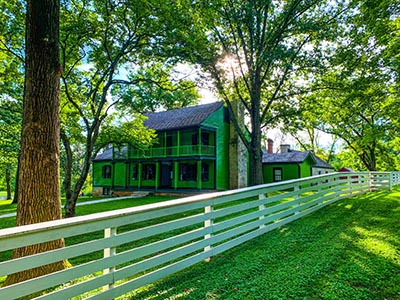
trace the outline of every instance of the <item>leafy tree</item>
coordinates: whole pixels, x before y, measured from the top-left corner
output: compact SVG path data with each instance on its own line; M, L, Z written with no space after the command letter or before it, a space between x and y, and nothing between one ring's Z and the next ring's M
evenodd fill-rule
M186 74L181 79L182 75L174 71L172 67L165 64L155 63L155 64L144 66L133 76L145 79L145 80L135 85L122 87L119 93L122 94L123 100L116 106L122 110L130 109L133 113L153 112L161 110L168 110L185 107L197 104L200 96L193 81L185 79Z
M158 82L158 78L145 78L144 75L152 75L152 70L140 73L137 66L149 64L148 59L156 60L162 50L164 39L163 23L159 21L164 15L168 3L156 1L89 1L84 0L68 3L62 7L61 48L61 54L63 66L62 83L63 96L62 100L63 128L61 136L63 146L66 152L65 159L65 178L63 183L67 198L65 208L67 218L75 215L75 204L89 172L91 159L96 155L98 138L104 124L110 124L109 117L117 104L127 99L126 93L135 93L135 99L145 96L145 92L139 90L144 87L149 88L144 82L156 83L160 86L168 85L164 75L159 79L163 82ZM78 161L73 156L74 148L79 147L84 154L79 158L81 171L73 185L72 183L72 160ZM149 132L143 130L140 140L147 141ZM171 98L167 105L174 105L175 99ZM125 137L137 133L129 132ZM134 90L130 86L138 86ZM125 108L121 104L120 109ZM79 146L81 142L83 147Z
M196 19L197 28L192 29L191 39L184 45L189 50L188 57L203 66L211 75L218 91L231 113L233 123L239 135L249 151L250 175L250 185L262 183L261 129L275 125L281 120L296 114L297 106L295 95L304 92L304 88L296 82L304 70L312 68L317 62L319 47L318 41L332 29L337 15L341 13L342 5L334 3L328 7L326 1L306 1L294 0L282 2L266 1L209 1L199 3L200 11L193 9L192 19ZM243 126L240 120L233 115L235 101L239 102L245 114L244 119L248 120L248 126ZM182 33L181 40L186 37Z
M61 71L59 57L59 2L52 0L45 1L28 1L26 17L26 55L23 121L21 146L18 199L19 203L17 210L17 226L52 220L61 219L59 177L59 85ZM61 261L49 265L13 274L7 277L5 285L25 280L66 268L68 263ZM16 258L59 248L65 246L63 239L15 249L12 257Z
M21 116L21 106L18 101L4 100L0 98L0 167L4 172L6 187L7 195L7 199L11 199L12 195L11 186L13 185L12 180L15 174L17 167L19 148Z
M314 119L319 121L318 127L326 132L336 135L344 141L350 151L362 164L365 169L373 171L387 166L387 164L378 165L379 157L388 153L389 142L395 134L398 117L399 104L395 81L398 75L391 66L392 61L386 57L391 50L379 41L385 37L377 34L375 26L370 27L372 14L378 23L389 24L396 14L386 11L382 14L381 8L375 12L375 6L372 10L363 4L359 4L349 14L335 45L336 49L334 54L328 61L328 67L317 81L317 85L324 88L311 97L314 108Z
M7 192L7 198L11 198L11 186L14 186L19 151L20 127L22 120L23 82L24 78L23 74L24 70L24 46L25 42L24 35L24 22L25 12L24 3L21 1L0 1L0 86L0 169L4 171L4 175L6 180ZM17 183L15 186L14 203L17 203Z

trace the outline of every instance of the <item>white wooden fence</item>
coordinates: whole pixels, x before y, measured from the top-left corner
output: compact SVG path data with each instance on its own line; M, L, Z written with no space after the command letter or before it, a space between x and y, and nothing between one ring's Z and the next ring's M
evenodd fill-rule
M65 248L13 260L0 262L0 277L62 260L68 260L75 265L71 268L9 286L0 289L0 299L4 300L22 297L32 298L32 293L44 291L37 299L70 299L76 297L91 299L112 299L211 257L341 199L378 189L389 189L400 182L400 173L382 172L364 173L335 173L217 193L208 194L103 213L0 230L0 251L8 251L20 247L58 239L65 238L67 243ZM79 262L75 259L85 256L84 262Z

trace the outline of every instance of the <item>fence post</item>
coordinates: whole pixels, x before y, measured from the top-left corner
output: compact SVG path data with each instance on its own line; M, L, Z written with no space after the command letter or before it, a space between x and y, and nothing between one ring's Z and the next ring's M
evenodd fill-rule
M294 200L295 200L299 199L299 195L298 193L299 193L300 189L300 185L296 185L296 187L295 185L293 189L294 191L295 192L299 192L293 196ZM300 212L298 211L297 211L293 214L297 214ZM296 205L296 206L300 206L300 203L299 203L297 204ZM319 182L318 185L320 184Z
M211 230L212 232L213 220L210 215L210 218L204 221L204 228L211 227ZM204 213L212 215L211 214L213 210L213 207L210 205L204 207ZM204 247L204 252L210 251L211 249L211 244L208 245ZM204 237L205 240L210 240L211 243L211 233L207 234ZM205 262L209 262L211 259L211 257L209 257L204 260Z
M116 235L117 233L117 228L113 227L115 228L108 228L104 229L104 238L109 238ZM111 247L113 248L105 248L103 254L104 252L103 256L104 258L108 257L113 256L116 254L116 247ZM108 274L115 271L115 267L111 267L103 270L103 275ZM113 283L103 286L103 291L110 290L108 289L113 288L114 284L115 283Z
M265 204L261 204L260 206L259 204L259 211L263 211L265 208ZM266 198L265 194L259 194L259 200L266 199ZM265 218L263 213L259 218L260 222L262 222L261 220ZM263 222L261 225L260 223L259 229L261 229L265 227L265 225Z

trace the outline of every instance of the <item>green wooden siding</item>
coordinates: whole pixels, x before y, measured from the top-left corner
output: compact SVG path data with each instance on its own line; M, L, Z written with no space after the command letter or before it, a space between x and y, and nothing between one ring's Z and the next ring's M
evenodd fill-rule
M229 122L227 122L225 108L221 107L207 118L198 128L183 129L173 132L159 132L156 145L145 154L132 149L126 152L126 156L119 155L113 162L94 161L93 168L94 186L113 187L120 189L139 189L143 188L158 189L168 188L173 189L212 189L225 190L229 188ZM102 169L104 165L112 166L112 178L102 178ZM172 175L170 184L165 184L166 173L165 164L169 164ZM152 176L149 175L148 165L153 165ZM164 178L162 173L164 170Z
M103 170L103 166L110 166L112 170L112 166L111 162L107 161L108 162L97 162L93 163L93 186L97 187L101 186L106 187L111 187L112 183L112 173L110 178L103 178L103 173L102 175Z
M116 162L114 165L114 186L117 187L125 187L126 185L126 170L127 164L124 162Z
M306 177L311 176L312 168L312 159L309 157L307 157L306 160L301 163L285 163L267 164L263 164L263 177L265 183L269 183L274 182L274 169L282 169L282 180L288 180Z
M216 189L220 190L224 190L229 189L229 123L225 121L224 110L226 108L222 107L216 111L205 120L202 125L216 128L216 136L215 140L216 144L216 179L215 177L216 185Z

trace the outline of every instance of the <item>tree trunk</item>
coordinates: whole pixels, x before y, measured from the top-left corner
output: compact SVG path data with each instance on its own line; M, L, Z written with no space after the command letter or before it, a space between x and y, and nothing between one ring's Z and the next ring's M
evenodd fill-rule
M18 163L16 173L15 187L14 191L14 195L12 203L15 204L19 203L18 202L18 198L19 184L18 182L20 166L20 152L18 155Z
M70 142L67 136L63 130L61 130L60 133L61 140L63 144L65 151L66 159L64 169L64 179L62 183L64 188L67 201L71 198L72 190L71 192L72 172L72 163L73 157Z
M7 198L6 198L7 200L12 198L11 189L11 172L9 167L7 167L5 171L6 188Z
M61 212L59 176L59 99L60 77L61 70L59 58L59 0L47 0L39 1L27 0L26 27L26 53L24 103L20 161L17 219L17 226L59 219L62 217ZM4 285L11 284L53 272L66 268L68 264L65 260L8 276ZM64 239L53 241L16 249L13 253L13 259L59 248L64 246Z
M94 143L93 138L88 140L87 145L87 149L85 155L81 173L77 181L74 186L73 190L71 189L70 197L66 199L66 202L64 207L65 211L65 218L74 217L76 214L76 205L79 194L85 182L89 172L90 168L90 163L93 151L93 147ZM97 139L97 134L96 137Z
M264 183L263 176L262 167L262 163L261 140L261 134L258 134L258 136L256 136L251 140L249 152L249 168L250 172L249 183L250 186L262 184ZM258 133L254 132L252 134L253 136L257 134Z

